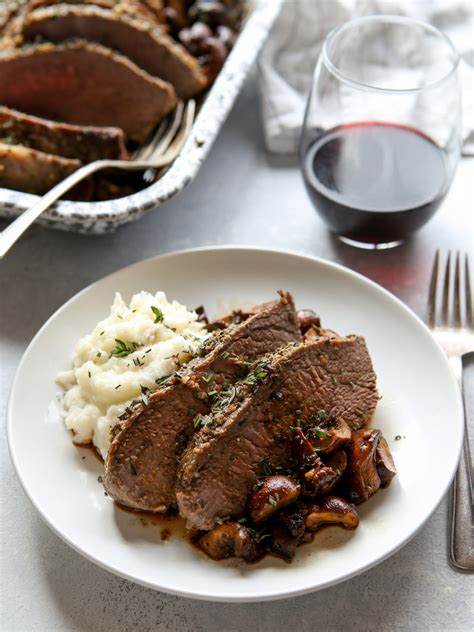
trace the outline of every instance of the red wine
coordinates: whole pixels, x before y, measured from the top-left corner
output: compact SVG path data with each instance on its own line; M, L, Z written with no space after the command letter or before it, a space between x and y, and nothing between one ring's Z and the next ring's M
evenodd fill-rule
M414 129L399 125L380 122L361 122L337 127L321 135L307 147L302 158L303 175L307 190L318 212L334 232L351 240L372 244L402 240L426 223L436 211L449 187L446 155L443 150L427 136Z

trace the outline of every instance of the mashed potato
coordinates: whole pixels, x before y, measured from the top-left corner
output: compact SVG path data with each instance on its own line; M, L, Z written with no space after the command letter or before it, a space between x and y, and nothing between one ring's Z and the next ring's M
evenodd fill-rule
M110 441L110 429L117 423L118 419L133 402L145 396L147 392L157 388L156 380L173 372L181 362L188 360L208 334L202 323L197 321L197 315L176 301L168 302L163 292L151 293L141 292L133 296L129 307L117 292L109 316L97 324L93 331L79 340L75 347L73 361L73 369L59 374L56 381L65 389L64 403L66 427L74 431L74 442L80 444L86 444L92 441L105 459Z

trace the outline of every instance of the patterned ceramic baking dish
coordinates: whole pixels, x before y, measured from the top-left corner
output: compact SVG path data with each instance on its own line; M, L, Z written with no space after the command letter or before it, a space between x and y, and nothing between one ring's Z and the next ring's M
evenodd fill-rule
M249 1L248 13L235 45L212 87L203 102L184 147L169 169L155 183L136 193L110 201L96 202L82 202L60 201L41 217L38 221L47 227L75 232L99 234L113 231L119 226L139 218L178 193L194 178L211 147L233 104L251 67L257 56L281 8L282 0ZM39 198L34 195L0 187L0 218L14 218L28 208Z

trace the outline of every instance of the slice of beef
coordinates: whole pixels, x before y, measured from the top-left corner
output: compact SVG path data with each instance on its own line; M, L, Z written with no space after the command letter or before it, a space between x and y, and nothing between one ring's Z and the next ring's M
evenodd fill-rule
M143 142L156 124L176 106L176 97L172 86L140 69L128 59L98 44L79 40L56 46L50 43L33 45L22 49L6 51L0 54L0 104L46 118L81 125L120 127L131 140Z
M232 325L211 339L203 349L203 357L198 357L172 379L172 384L155 392L150 396L148 405L141 408L128 419L118 431L111 444L105 466L104 484L109 496L121 503L141 510L156 511L165 511L176 501L175 492L176 472L180 456L189 439L199 425L206 422L208 413L221 401L234 399L237 394L233 388L233 383L248 371L247 363L290 342L301 342L301 334L296 320L293 302L289 295L283 295L279 301L266 305L242 323Z
M227 516L240 517L244 511L249 493L259 477L276 467L287 468L291 462L291 440L294 426L311 427L318 423L324 409L325 414L340 416L353 428L358 428L369 421L377 404L376 378L364 339L360 337L324 339L289 347L275 354L268 365L256 367L253 374L257 379L239 382L240 396L233 403L212 416L211 422L196 434L183 454L178 474L177 495L178 506L189 527L206 530L213 528L216 518Z
M5 144L0 140L0 186L30 193L42 194L76 170L81 166L80 161L60 157L25 147Z
M184 99L194 96L206 87L206 78L197 60L192 56L179 44L175 42L160 29L108 10L92 6L77 6L59 5L32 12L24 20L22 30L25 40L33 40L39 36L49 41L58 42L71 38L79 38L97 42L126 56L138 66L152 75L167 81L173 85L178 96Z
M128 155L125 145L125 138L122 129L111 127L95 127L79 126L55 122L25 114L5 107L0 106L0 142L7 140L9 144L20 145L51 154L79 160L85 163L104 158L111 159L126 159Z
M27 12L40 8L62 4L85 6L97 6L112 10L119 15L126 15L146 21L154 25L160 25L164 27L165 17L161 0L62 0L27 0Z

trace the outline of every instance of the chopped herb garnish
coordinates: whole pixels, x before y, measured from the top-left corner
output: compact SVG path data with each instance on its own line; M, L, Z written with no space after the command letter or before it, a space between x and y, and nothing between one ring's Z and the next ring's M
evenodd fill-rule
M395 441L398 441L402 439L401 435L397 435L394 437Z
M231 461L235 460L236 456L235 453L231 453L229 457L230 462Z
M263 486L264 482L260 480L258 480L253 486L253 491L257 491Z
M215 374L212 372L210 372L203 376L202 375L202 380L208 383L212 382L213 379Z
M239 524L245 524L247 522L247 518L245 517L243 517L241 518L237 521Z
M120 384L116 386L115 389L116 390L120 388L121 386L121 384Z
M171 375L167 375L156 379L155 382L157 385L161 385L167 382L172 376Z
M142 394L145 395L151 390L147 387L142 385L140 385L140 389Z
M311 434L320 439L324 439L330 436L327 432L318 428L316 428L311 430Z
M164 319L164 315L161 309L160 309L155 306L151 306L151 310L155 316L154 324L155 323L162 323Z
M268 377L268 371L265 370L265 368L270 362L269 360L265 360L259 364L251 373L246 379L245 382L250 385L254 385Z
M102 336L105 332L105 330L102 331L102 333L101 331L99 335Z
M97 357L101 357L102 353L101 355L101 351L98 351L96 355Z
M133 353L139 348L143 346L141 343L127 341L123 341L119 339L115 339L116 346L113 350L110 355L117 357L125 357Z
M268 501L270 505L275 506L278 504L279 499L279 495L277 494L270 494L268 498Z
M224 359L227 359L229 356L230 355L229 352L225 351L221 353L221 357Z
M250 527L246 527L252 537L256 543L260 543L263 539L270 537L271 533L265 532L265 528L263 528L259 530L254 529Z
M91 373L92 372L88 371L88 376L90 380L91 377Z
M208 415L205 415L197 414L193 420L193 424L196 429L209 425L212 421L212 417Z
M267 476L271 476L273 473L272 467L271 465L267 459L263 459L260 464L261 469L264 475Z
M231 516L218 517L220 516L215 516L214 518L214 522L219 525L229 521L230 517Z
M297 416L301 416L302 412L300 409L296 409L298 410L295 410L295 415Z
M132 475L136 476L137 475L137 471L134 464L132 463L130 463L130 468Z

